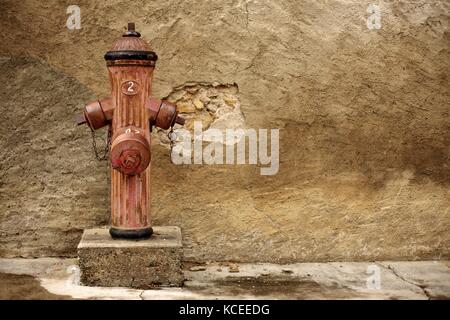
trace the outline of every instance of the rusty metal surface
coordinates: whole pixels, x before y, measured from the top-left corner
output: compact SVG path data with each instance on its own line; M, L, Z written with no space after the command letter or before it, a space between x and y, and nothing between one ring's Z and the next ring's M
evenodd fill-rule
M168 129L172 126L174 125L177 116L177 112L176 105L172 104L167 101L163 100L161 104L160 108L155 120L155 125L160 128L164 129Z
M117 137L113 142L111 148L111 164L113 168L125 174L130 175L140 174L142 172L146 169L150 162L150 146L148 140L143 135L139 133L139 129L128 127L126 131Z
M115 106L113 102L111 97L107 97L109 98L106 98L99 100L99 103L101 107L104 114L105 119L108 121L108 125L112 119Z
M106 125L107 123L104 113L98 100L96 100L86 105L84 115L90 127L95 130L100 128Z
M123 34L123 37L140 37L141 35L140 33L135 30L135 23L133 22L129 22L127 27L127 31Z
M156 126L167 130L176 123L183 125L185 120L178 116L176 105L163 100L150 97L151 92L153 71L157 57L146 41L140 38L140 34L135 29L134 23L129 23L128 30L113 46L112 50L105 55L112 91L111 97L92 102L85 106L84 113L76 118L77 124L87 123L94 130L98 129L107 125L111 125L112 142L110 155L111 165L111 228L113 237L136 238L149 236L151 228L150 201L151 127Z
M80 114L79 114L75 116L75 121L77 124L78 125L86 124L87 123L84 113Z

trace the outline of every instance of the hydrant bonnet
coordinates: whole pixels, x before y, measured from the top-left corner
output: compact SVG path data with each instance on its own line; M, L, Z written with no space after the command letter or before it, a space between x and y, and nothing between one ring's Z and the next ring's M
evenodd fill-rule
M121 39L117 40L112 49L112 50L107 52L104 57L107 61L121 60L125 59L130 60L147 60L151 61L156 62L157 56L155 52L151 51L148 45L144 40L140 39L140 34L134 30L135 28L134 23L128 23L128 30L123 35Z

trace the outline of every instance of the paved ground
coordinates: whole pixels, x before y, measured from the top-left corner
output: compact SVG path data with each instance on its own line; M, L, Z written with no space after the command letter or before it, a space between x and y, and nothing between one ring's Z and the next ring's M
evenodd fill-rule
M261 264L212 263L205 265L185 264L186 281L183 288L164 288L149 290L139 290L123 288L88 287L79 285L79 271L76 259L41 258L42 259L0 259L0 299L450 299L450 261L378 262L366 263L361 262L325 263L307 263L283 265Z

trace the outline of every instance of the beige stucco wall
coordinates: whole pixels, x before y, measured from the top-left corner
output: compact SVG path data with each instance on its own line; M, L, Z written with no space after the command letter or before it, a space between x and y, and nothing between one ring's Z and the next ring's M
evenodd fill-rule
M106 224L108 220L108 171L105 163L98 163L92 156L89 129L73 125L73 116L81 110L84 102L109 94L109 86L103 55L120 34L128 21L135 21L139 30L159 56L154 82L154 95L167 97L175 87L191 81L237 83L242 113L249 128L280 128L280 170L275 176L261 176L257 166L176 166L170 163L167 149L155 142L153 150L153 212L155 225L179 225L183 232L186 258L190 260L300 261L396 259L437 259L450 257L449 127L450 87L450 3L446 1L379 1L382 17L381 30L369 30L366 25L368 1L244 1L71 1L3 0L0 4L0 22L2 33L0 44L0 245L0 256L74 256L82 229ZM69 30L65 27L66 9L72 3L81 7L81 30Z

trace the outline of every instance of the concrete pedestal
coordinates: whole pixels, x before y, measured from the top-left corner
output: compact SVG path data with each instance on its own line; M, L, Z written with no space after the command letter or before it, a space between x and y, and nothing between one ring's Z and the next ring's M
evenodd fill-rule
M182 252L181 232L179 227L168 226L166 227L153 227L154 232L151 238L143 240L134 240L112 239L107 229L91 229L85 230L78 246L79 265L81 272L81 281L83 285L94 286L121 287L130 287L144 289L160 286L181 286L183 282L183 275L181 270Z

